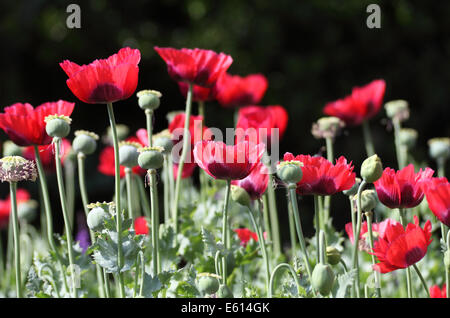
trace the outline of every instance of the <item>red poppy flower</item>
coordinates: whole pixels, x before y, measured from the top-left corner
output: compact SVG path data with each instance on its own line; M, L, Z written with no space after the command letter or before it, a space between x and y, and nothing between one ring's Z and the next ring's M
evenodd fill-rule
M69 88L75 96L85 103L93 104L100 103L108 103L126 99L130 97L135 91L137 86L139 69L138 64L141 58L139 50L127 47L119 50L119 52L105 59L96 60L89 64L81 66L68 60L63 61L60 65L69 78L66 82Z
M287 111L279 105L278 105L264 107L260 106L248 106L239 109L238 120L236 128L240 128L244 131L236 130L237 141L241 141L245 138L251 142L256 143L264 142L270 146L272 133L272 129L278 129L278 133L280 140L286 129L288 118Z
M186 162L183 164L183 168L181 178L184 179L188 178L192 176L194 171L197 166L198 165L194 162ZM174 163L173 166L173 172L174 180L176 180L178 175L178 164Z
M344 121L347 125L352 126L361 124L362 122L371 118L377 114L381 110L386 85L384 80L375 80L370 83L362 87L353 87L352 94L342 99L326 104L323 112L328 115L337 117Z
M201 130L203 127L203 136L207 128L204 126L202 126L203 116L197 116L191 115L189 118L189 130L191 141L191 145L195 144L198 141L202 140L202 135ZM174 141L173 139L174 144L179 143L183 138L185 120L186 116L184 112L176 115L174 117L171 121L168 128L170 133L174 135Z
M58 101L45 103L35 108L27 103L17 103L4 108L4 113L0 113L0 128L3 129L10 139L19 146L44 145L49 144L53 139L46 133L45 128L46 124L44 120L46 116L56 114L61 115L70 116L73 110L75 104L60 100Z
M180 49L155 47L154 48L164 61L166 62L169 75L177 82L186 82L205 87L211 87L217 80L231 65L233 60L230 56L223 53L217 53L211 50L197 49L199 48L189 49L184 48Z
M372 231L374 239L375 240L385 235L387 227L397 224L398 222L392 219L387 219L379 223L372 223ZM368 222L364 221L361 226L360 234L359 239L359 246L360 250L364 250L369 252L370 250L368 239L368 233L367 235L368 229L367 223ZM349 237L352 244L354 244L354 235L351 221L345 225L345 229Z
M446 284L443 284L443 285L441 290L438 285L434 285L429 288L430 294L430 298L447 298L446 291Z
M232 145L227 146L225 143L212 141L200 141L196 143L193 154L195 161L199 166L201 168L215 179L236 180L242 179L248 176L257 165L261 158L265 150L264 144L251 144L245 141Z
M240 245L245 247L251 239L252 239L257 242L258 241L258 237L256 233L254 232L253 232L247 228L241 228L237 229L232 230L237 234L240 241Z
M147 235L149 232L149 228L146 220L145 217L139 217L135 219L134 224L135 234L138 235Z
M240 180L233 180L231 183L240 187L246 190L252 200L256 200L262 197L266 190L268 186L269 180L269 172L267 167L261 162L259 162L249 175L245 178Z
M224 107L238 107L257 104L261 101L268 87L268 82L265 76L261 74L253 74L243 77L236 75L231 75L225 72L217 81L214 87L214 95L218 102Z
M194 85L193 88L193 93L192 100L195 102L203 101L204 102L214 100L214 97L212 88L202 87L203 86ZM188 84L184 82L178 82L179 88L182 95L186 98L188 89Z
M99 162L98 169L102 174L110 176L115 176L115 167L114 150L114 146L106 146L101 152L99 158ZM138 166L132 167L132 172L139 175L145 175L147 171ZM125 166L120 165L120 176L121 178L125 177Z
M429 220L426 222L423 229L419 226L417 216L414 216L414 223L408 223L406 231L400 223L387 225L384 236L379 238L374 244L373 253L369 253L376 256L380 262L372 266L374 269L382 273L387 273L399 269L404 269L420 261L426 254L428 245L432 242L431 233L432 226Z
M423 172L421 168L418 173L414 173L414 166L410 164L397 172L393 169L387 167L383 172L381 178L374 183L379 200L386 206L392 209L395 208L411 208L416 206L421 203L424 195L421 185L423 181L428 181L432 176L434 172L431 168L426 168Z
M6 200L0 200L0 229L6 228L8 226L10 211L11 213L11 200L9 194ZM28 191L20 188L21 189L17 189L16 196L17 205L19 206L21 203L26 202L30 199L30 195Z
M432 178L426 182L422 183L422 188L424 192L430 209L437 218L444 224L450 228L450 184L445 177L441 178Z
M338 192L350 189L354 185L356 175L353 171L354 167L351 162L347 165L347 160L342 156L336 160L336 164L334 165L326 159L320 156L314 157L307 155L298 155L295 157L290 153L285 153L283 160L288 161L296 160L301 162L304 165L301 167L303 174L301 181L297 183L297 193L301 195L332 195Z
M55 158L55 144L46 145L38 146L39 156L41 160L42 164L44 168L47 172L51 172L55 171L56 167ZM63 137L61 145L61 159L63 165L64 162L71 150L71 142ZM23 149L22 156L29 160L35 160L35 154L33 145Z

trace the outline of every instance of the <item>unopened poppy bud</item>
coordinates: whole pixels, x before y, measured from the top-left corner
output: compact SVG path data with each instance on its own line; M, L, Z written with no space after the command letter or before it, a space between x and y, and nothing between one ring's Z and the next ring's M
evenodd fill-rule
M163 151L165 150L161 147L160 147L154 146L156 147L145 147L138 149L139 154L138 159L138 163L140 167L147 170L152 169L158 169L162 167L164 160Z
M172 151L173 145L172 136L168 129L166 129L155 135L153 137L153 146L158 146L164 148L163 154L168 154Z
M30 161L20 156L8 156L0 159L0 180L3 182L35 181L37 177L37 172L36 167L34 161Z
M89 155L95 152L97 146L97 142L96 141L100 138L97 134L83 130L78 130L74 133L76 137L74 139L72 143L72 149L77 153L82 153L85 155Z
M371 190L366 190L362 191L361 196L361 209L364 211L372 211L376 206L378 202L378 199L377 194L375 190L369 189Z
M234 296L231 290L227 285L222 284L221 283L217 292L217 296L220 298L233 298Z
M407 101L403 100L395 100L388 102L385 104L385 108L387 116L392 119L396 119L400 121L401 122L407 120L409 117L409 106Z
M24 220L28 222L32 222L35 218L37 214L37 211L36 211L38 204L35 200L28 200L28 201L18 204L18 208L17 210L19 219Z
M251 202L251 200L250 196L247 191L243 188L235 185L232 185L231 188L231 196L232 200L244 206L249 206Z
M199 279L199 284L198 282L199 290L204 294L213 294L217 292L219 288L219 282L215 275L207 273L203 273L204 275L199 274L200 278Z
M295 184L302 180L303 175L301 167L302 163L299 161L291 160L293 161L284 161L278 164L277 167L277 174L280 179L284 182L288 184Z
M142 90L137 93L139 107L145 110L149 109L150 110L154 110L158 108L160 104L160 99L162 95L159 91L153 90Z
M355 178L355 182L354 184L350 189L346 190L343 191L343 194L347 196L352 196L356 194L357 194L358 189L362 180L359 178Z
M335 138L340 132L343 127L345 127L345 123L340 119L336 117L331 116L329 117L323 117L318 120L317 123L313 123L311 132L314 137L318 139L323 138Z
M319 291L322 296L326 296L330 293L334 283L335 279L335 275L330 265L318 263L315 267L313 271L311 280L313 288Z
M326 253L327 259L329 264L333 265L337 265L340 262L341 258L341 253L336 247L332 246L327 246L326 249Z
M52 137L56 137L63 138L67 136L70 132L70 130L71 118L67 116L63 115L50 115L44 118L44 120L46 124L45 128L48 135Z
M121 142L119 145L119 151L120 165L131 168L137 166L138 164L138 160L139 154L138 149L142 146L138 143L134 142Z
M13 142L9 140L8 140L3 143L3 156L20 156L23 152L23 147L21 147L17 145Z
M89 228L93 231L101 231L103 228L105 220L106 220L111 217L110 216L102 207L95 207L88 213L87 220L87 224Z
M362 163L361 170L361 175L363 179L364 180L368 183L372 183L376 181L382 176L383 170L381 159L376 155L376 154L368 158Z
M433 138L428 141L429 149L429 153L432 158L436 160L445 160L449 158L450 156L450 138L444 137L442 138Z
M418 135L417 131L415 129L407 128L402 128L399 132L399 137L400 143L409 149L411 149L415 147Z
M447 271L450 271L450 251L448 248L447 250L444 254L444 264Z

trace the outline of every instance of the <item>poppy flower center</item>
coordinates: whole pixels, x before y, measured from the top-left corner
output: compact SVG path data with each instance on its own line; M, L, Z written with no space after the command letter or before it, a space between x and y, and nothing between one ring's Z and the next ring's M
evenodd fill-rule
M418 247L414 247L406 252L405 257L405 262L409 265L407 266L414 264L420 260L424 255L423 250Z
M104 83L99 85L92 91L92 92L89 98L92 102L102 103L107 102L111 102L115 101L120 100L123 94L122 90L120 88L113 84L109 83Z

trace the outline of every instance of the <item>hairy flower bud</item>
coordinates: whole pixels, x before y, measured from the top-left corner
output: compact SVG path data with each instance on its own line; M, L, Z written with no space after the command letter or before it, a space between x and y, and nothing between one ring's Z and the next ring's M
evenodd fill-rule
M85 155L89 155L93 153L96 149L97 145L96 141L100 138L97 134L88 131L82 130L78 130L74 133L76 137L74 139L72 143L72 149L77 153L82 153Z
M400 121L401 123L409 118L409 106L407 101L403 100L395 100L388 102L385 104L385 108L387 116L391 119L395 119Z
M303 164L299 161L293 160L291 161L284 161L278 164L277 167L277 174L280 179L284 182L288 184L295 184L302 180L303 175L301 167L302 165Z
M109 213L104 210L104 208L103 208L99 206L92 208L87 217L87 224L89 228L93 231L101 231L103 228L105 220L109 219L110 217Z
M152 169L158 169L162 167L164 160L163 151L165 150L161 147L160 147L154 146L156 147L145 147L138 149L139 154L138 159L138 163L140 167L147 170Z
M371 189L372 190L366 190L362 191L361 196L361 209L364 211L372 211L376 206L378 202L378 199L376 191Z
M52 137L57 137L62 138L67 137L70 131L71 118L67 116L63 115L50 115L44 118L44 120L46 124L45 128L48 135Z
M319 291L322 296L326 296L330 293L334 283L335 279L335 275L330 265L318 263L315 267L313 271L311 280L313 288Z
M341 258L341 253L336 247L332 246L327 246L326 249L326 253L327 259L329 264L333 265L337 265L340 262Z
M431 157L436 160L445 160L449 158L450 156L450 138L444 137L442 138L433 138L428 141L430 158Z
M213 294L217 292L219 288L219 282L217 276L217 275L206 273L202 273L203 275L199 274L198 276L200 276L198 284L199 288L200 291L204 294Z
M222 284L221 283L217 292L217 296L220 298L233 298L234 296L231 290L227 285Z
M251 202L251 200L250 196L247 191L243 188L235 185L231 185L231 196L232 200L244 206L249 206Z
M137 93L139 107L145 110L149 109L150 110L154 110L158 108L160 104L160 99L162 95L159 91L153 90L142 90Z
M381 159L376 155L376 154L368 158L362 163L361 170L361 175L363 179L364 180L368 183L372 183L376 181L382 176L383 170Z
M34 162L27 160L20 156L8 156L0 159L0 180L3 182L8 182L31 181L35 181L37 177L37 172L36 167Z
M345 127L345 123L340 119L336 117L331 116L329 117L324 117L320 118L317 122L313 124L311 132L313 136L317 139L324 138L334 138L340 134L342 128Z

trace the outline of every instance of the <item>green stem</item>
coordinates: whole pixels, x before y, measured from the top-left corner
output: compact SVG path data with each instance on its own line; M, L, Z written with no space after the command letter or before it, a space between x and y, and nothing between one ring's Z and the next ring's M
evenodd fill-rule
M108 274L104 269L103 272L103 277L105 288L106 299L107 298L111 298L111 294L110 287L109 283Z
M118 262L119 294L121 298L125 298L125 291L123 273L121 272L124 262L124 258L122 248L122 217L120 187L120 170L119 149L117 132L115 118L112 103L107 103L107 107L110 124L113 140L114 151L115 171L115 190L116 212L116 228L118 233L117 240L118 252L117 250L118 258Z
M222 238L224 247L228 246L228 234L227 236L228 228L228 206L231 189L231 180L227 180L227 183L225 196L223 209L222 230ZM227 272L226 260L227 256L225 254L222 258L222 282L225 286L226 284Z
M410 267L407 267L406 270L407 286L407 290L408 298L412 298L412 291L411 274ZM406 211L402 208L399 209L400 220L403 227L406 228L406 222L405 217L404 215Z
M425 290L428 297L429 299L430 297L429 289L427 285L427 284L420 271L416 264L414 264L412 265L420 279L423 287L424 287L424 291Z
M268 296L269 298L273 298L274 287L274 283L275 277L278 271L282 270L280 269L285 269L289 270L291 274L295 281L297 287L298 295L300 295L300 291L302 288L297 274L293 268L292 267L292 266L286 263L282 263L278 265L277 265L273 271L270 278L269 288L269 292Z
M320 230L319 235L319 260L320 264L325 265L326 263L326 243L325 232L322 230Z
M69 218L70 228L73 234L74 224L74 213L75 197L74 164L71 159L67 158L64 163L65 183L67 203L68 212Z
M145 190L144 185L142 179L137 176L138 175L133 175L133 177L135 180L136 181L139 193L140 200L143 201L141 205L144 211L145 216L147 219L151 219L151 212L149 206L150 206L149 203L147 196L148 196Z
M269 212L268 201L267 196L263 195L262 198L263 215L264 221L264 225L267 235L267 237L268 241L272 241L272 234L270 224Z
M86 219L89 212L87 206L89 203L85 179L85 155L81 152L77 154L78 166L79 187ZM102 272L103 270L100 265L96 264L96 272L98 288L100 297L103 298L105 297L105 292L104 285L103 276ZM92 244L94 244L96 240L95 235L93 231L89 229L90 236Z
M10 182L11 211L12 217L13 226L14 246L15 271L16 283L16 290L17 298L23 298L22 286L20 256L20 248L19 229L19 225L17 207L17 201L16 197L17 183L15 182Z
M365 213L367 221L369 244L372 251L373 251L374 245L372 228L373 212L371 211ZM378 298L381 298L381 287L379 274L377 271L373 271L375 277L376 293ZM376 262L375 257L372 253L371 257L373 266Z
M183 139L183 146L182 151L178 165L178 170L176 182L175 189L173 208L175 234L178 234L178 203L179 199L181 182L182 178L182 173L184 164L187 154L190 140L189 136L189 127L191 110L192 106L192 102L193 84L189 83L186 101L185 117L185 121Z
M164 194L164 222L167 226L170 220L170 193L169 174L169 170L168 172L169 167L168 156L170 155L165 155L164 157L163 170L162 174L163 178L163 184L164 190L163 188Z
M394 136L396 152L398 167L400 169L404 168L406 166L405 157L406 153L406 149L402 145L400 141L400 136L399 136L401 128L401 124L399 120L394 118L393 121L394 132Z
M154 278L160 272L159 251L159 241L158 243L159 235L159 225L158 202L157 192L156 175L156 169L151 169L147 171L149 179L150 194L151 210L151 219L152 249L152 265L153 263L152 274Z
M363 133L367 157L369 157L375 154L375 151L372 138L368 121L363 121L362 125L363 129Z
M327 160L333 163L334 159L334 154L333 141L334 141L332 137L328 137L327 139L326 137ZM324 224L328 224L331 202L331 196L325 196L324 199L324 211L323 213L324 217L324 221L323 219Z
M319 250L319 238L321 226L320 215L320 198L318 195L314 195L314 199L315 219L315 226L316 234L315 232L316 242L316 247L317 253L316 258L318 264L319 262L320 255Z
M297 250L297 244L295 228L295 223L294 218L292 205L289 199L288 200L288 205L289 225L290 236L291 248L291 254L292 256L295 255L295 251ZM289 191L290 190L286 189L287 193L287 197L289 198Z
M128 217L132 219L133 220L135 219L135 215L134 214L132 200L133 202L132 195L132 169L128 167L126 167L125 170L125 175L126 187L127 197L128 213Z
M273 245L273 250L275 257L281 256L281 244L279 224L277 207L276 204L276 198L274 189L272 185L273 185L274 176L271 174L269 174L269 185L266 194L268 198L269 208L269 212L271 225Z

